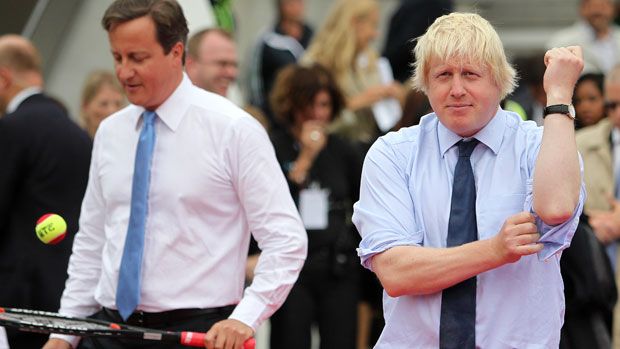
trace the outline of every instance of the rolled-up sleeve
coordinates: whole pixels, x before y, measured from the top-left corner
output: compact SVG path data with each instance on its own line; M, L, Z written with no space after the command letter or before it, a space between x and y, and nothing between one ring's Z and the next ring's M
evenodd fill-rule
M584 172L583 162L580 155L579 159L580 163L581 181L579 200L575 208L571 217L563 223L555 226L551 226L544 223L536 214L533 209L533 179L528 179L526 184L527 188L527 194L524 206L525 211L533 213L536 218L536 224L541 237L539 242L543 244L543 248L538 254L539 261L545 261L564 249L568 248L576 230L578 225L580 216L582 212L586 197L586 193L585 184L583 180Z
M360 190L360 199L354 206L353 221L362 238L358 249L358 255L361 259L361 264L365 267L372 270L370 262L373 256L396 246L413 245L421 245L423 238L423 233L417 226L414 216L414 204L408 188L409 177L404 169L408 162L406 158L400 157L383 139L379 139L370 149L364 161Z

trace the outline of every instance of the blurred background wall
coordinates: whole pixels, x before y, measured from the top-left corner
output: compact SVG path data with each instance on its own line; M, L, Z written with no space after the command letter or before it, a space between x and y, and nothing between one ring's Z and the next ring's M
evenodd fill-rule
M1 0L0 5L0 34L13 33L22 34L32 39L43 55L47 91L65 103L75 118L78 114L80 89L84 78L89 71L98 68L113 68L107 37L100 24L101 17L112 0ZM542 49L549 36L558 29L573 23L577 17L577 0L455 0L455 9L461 11L475 11L489 20L497 29L510 56L524 55ZM272 25L274 18L274 0L233 0L237 30L236 37L239 48L241 68L244 69L254 41L262 31ZM212 14L206 0L180 0L189 21L190 31L213 25ZM333 0L306 0L307 21L317 29L320 25ZM380 0L382 9L381 36L375 43L378 49L382 49L388 21L399 0Z

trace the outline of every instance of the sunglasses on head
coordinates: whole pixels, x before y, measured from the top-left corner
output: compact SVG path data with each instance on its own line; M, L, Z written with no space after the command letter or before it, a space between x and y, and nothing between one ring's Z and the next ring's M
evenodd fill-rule
M620 106L620 101L609 101L605 103L605 107L606 109L611 111L616 109L616 107Z

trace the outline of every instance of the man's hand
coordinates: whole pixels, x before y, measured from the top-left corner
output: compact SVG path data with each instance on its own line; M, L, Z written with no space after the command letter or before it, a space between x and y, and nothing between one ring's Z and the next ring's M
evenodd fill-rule
M42 349L72 349L72 347L68 342L61 339L55 338L50 338L43 347Z
M535 224L535 218L531 213L525 212L521 212L507 218L500 232L492 238L494 250L502 264L517 262L522 256L534 254L542 250L543 244L537 242L540 237Z
M237 320L233 319L227 319L217 323L206 333L205 340L205 346L209 349L243 349L244 342L253 336L254 332L252 328Z
M543 80L543 84L547 97L547 105L560 104L571 104L572 98L575 83L581 74L584 65L581 46L570 46L568 47L554 48L546 52L544 59L546 69Z
M620 238L620 202L609 196L609 202L611 206L611 211L604 211L594 210L588 211L589 222L595 233L599 241L604 244L607 244L619 238Z

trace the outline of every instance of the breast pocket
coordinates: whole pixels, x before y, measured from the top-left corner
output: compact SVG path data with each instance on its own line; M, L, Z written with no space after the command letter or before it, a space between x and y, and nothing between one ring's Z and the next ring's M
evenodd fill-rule
M521 194L517 193L518 194L511 194L494 196L484 199L479 205L477 217L478 233L480 240L489 238L497 234L500 230L507 218L524 210L524 206L526 195L525 193Z

